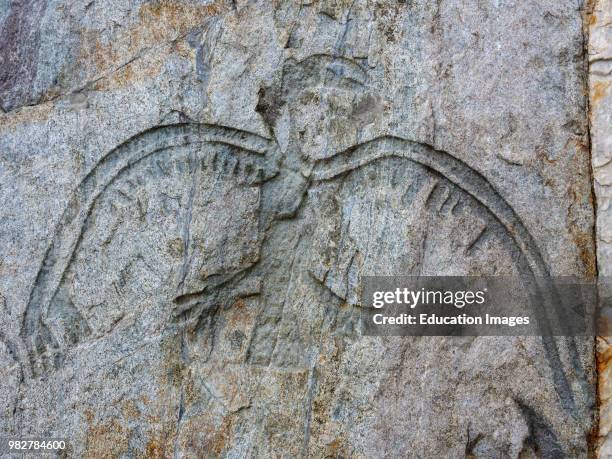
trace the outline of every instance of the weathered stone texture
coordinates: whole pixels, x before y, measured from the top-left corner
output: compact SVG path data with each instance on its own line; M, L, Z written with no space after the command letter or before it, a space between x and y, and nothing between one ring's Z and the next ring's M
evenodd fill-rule
M612 100L612 27L612 2L605 0L592 1L589 17L589 43L588 54L590 66L589 82L590 106L590 125L592 161L594 176L594 187L597 204L597 251L599 274L607 279L612 275ZM597 343L598 354L599 424L599 456L603 458L612 456L611 418L610 395L612 391L612 378L610 374L612 368L609 364L611 351L610 337L600 337ZM609 291L603 291L602 295L609 295Z
M460 457L587 457L595 421L595 365L592 339L494 338L365 338L359 333L359 281L364 274L596 274L594 217L588 137L584 5L575 0L360 1L61 1L0 3L0 201L8 204L0 208L0 372L1 432L60 436L72 439L74 455L86 457L338 457Z

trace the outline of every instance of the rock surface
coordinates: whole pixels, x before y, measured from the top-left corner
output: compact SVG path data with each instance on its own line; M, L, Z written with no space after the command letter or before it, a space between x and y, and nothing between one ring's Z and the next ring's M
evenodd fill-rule
M609 26L612 22L612 3L608 0L596 0L590 5L589 18L589 60L590 128L592 159L592 165L594 173L594 187L597 203L597 252L599 275L609 279L612 273L612 122L612 30ZM612 457L612 408L609 403L612 392L612 367L608 364L612 355L611 337L600 337L597 342L598 358L598 396L600 405L599 416L599 457ZM609 295L609 291L601 294Z
M587 457L596 427L596 375L592 338L364 338L359 331L359 287L364 274L504 275L521 273L594 275L597 271L587 105L586 5L576 0L361 1L73 1L0 1L0 201L6 204L0 208L0 432L69 438L76 457L562 457ZM593 154L600 196L605 196L606 138ZM605 216L599 215L599 270L608 271Z

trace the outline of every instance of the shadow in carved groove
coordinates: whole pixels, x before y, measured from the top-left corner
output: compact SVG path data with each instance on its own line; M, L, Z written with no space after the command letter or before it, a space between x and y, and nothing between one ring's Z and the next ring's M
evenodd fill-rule
M91 222L91 215L97 200L116 178L147 158L176 150L182 146L215 145L224 146L237 159L232 166L232 172L237 173L236 168L243 167L239 172L250 185L259 184L277 174L277 159L275 147L269 140L248 132L220 126L189 123L155 127L133 137L104 156L79 184L61 218L51 243L46 253L33 286L22 324L21 335L28 351L33 374L42 374L47 368L58 368L63 358L63 350L81 340L91 332L80 312L61 294L60 286L81 245L84 234ZM50 308L54 301L62 302L62 333L54 332L46 319Z
M392 136L384 136L350 148L332 157L317 161L313 170L313 182L329 181L378 160L386 158L403 158L421 165L428 169L440 174L480 203L505 229L512 240L525 258L531 276L543 278L550 276L550 272L534 239L522 221L510 205L495 189L484 176L447 152L435 149L429 145ZM542 340L553 376L555 387L563 407L573 415L578 415L573 393L563 367L557 342L550 334L549 320L554 320L556 314L548 314L545 309L544 316L538 317L538 322L543 332ZM586 380L574 338L568 337L567 342L569 356L582 382Z
M251 133L225 127L195 124L179 124L153 128L130 139L106 155L80 183L63 215L42 263L32 289L22 325L21 336L28 350L33 374L40 375L48 368L57 368L67 347L73 345L91 332L77 308L64 306L64 326L71 332L63 339L54 334L46 321L49 307L61 294L59 287L82 242L83 234L91 223L90 218L96 200L122 172L153 155L191 144L207 144L224 145L234 148L237 154L246 156L252 165L251 184L261 184L278 173L279 154L274 142ZM315 161L310 184L330 180L382 158L402 158L419 164L442 175L477 201L503 226L527 261L530 270L534 276L549 276L549 270L533 238L523 223L511 207L482 175L451 155L422 143L386 136L353 147L330 158ZM563 368L555 338L542 338L553 375L555 388L565 409L574 414L576 409L573 394ZM569 339L570 358L579 363L575 342Z

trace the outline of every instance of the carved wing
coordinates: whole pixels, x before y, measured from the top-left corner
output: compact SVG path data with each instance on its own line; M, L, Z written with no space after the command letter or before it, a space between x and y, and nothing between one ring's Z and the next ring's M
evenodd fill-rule
M110 329L129 312L126 308L132 301L147 301L144 293L161 288L168 284L170 297L187 293L209 276L226 275L257 260L259 185L276 174L278 157L273 142L251 133L221 126L197 124L177 124L156 127L135 136L106 154L78 185L58 224L33 286L23 321L21 335L29 352L34 374L60 365L66 350L86 337ZM234 218L234 232L210 231L203 237L201 229L218 221ZM224 253L223 244L232 243L239 247L244 237L251 239L242 252L238 248L234 255ZM108 286L104 284L103 278L114 279ZM86 251L88 262L84 263L81 254ZM130 276L137 276L138 282L130 282ZM203 257L212 261L207 264L202 262Z

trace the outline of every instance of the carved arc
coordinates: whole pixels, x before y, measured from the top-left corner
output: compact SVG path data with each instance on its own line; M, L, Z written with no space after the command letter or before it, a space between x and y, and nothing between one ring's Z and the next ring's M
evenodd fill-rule
M546 279L551 274L533 237L509 203L504 199L484 176L447 152L436 149L426 144L391 136L383 136L348 149L332 157L319 160L313 168L313 181L328 181L379 159L395 157L410 160L442 175L481 204L505 229L525 258L532 275L536 278ZM559 348L554 338L543 333L542 341L553 377L556 391L564 408L576 416L576 406L570 383L563 369ZM585 380L575 340L571 337L567 341L570 357L583 381ZM537 321L541 327L550 329L550 322L556 318L546 311L555 305L547 305Z
M183 123L155 127L134 136L106 154L80 182L62 215L40 267L30 294L21 329L21 336L28 349L35 349L36 341L43 319L44 313L53 299L74 256L87 226L88 217L92 211L95 201L120 173L134 165L141 160L157 152L194 143L206 143L226 145L237 148L254 157L264 167L268 166L275 167L274 161L279 160L271 153L274 143L265 138L242 130L215 125L188 123Z
M146 157L156 152L197 142L223 144L237 147L260 158L265 164L278 159L274 154L266 154L274 148L273 142L257 135L236 129L211 125L186 123L156 127L135 136L114 149L102 158L80 183L63 215L42 263L32 289L22 325L22 337L29 348L34 349L44 313L52 300L78 247L87 225L87 219L97 198L121 172ZM481 174L448 153L419 142L388 136L384 136L348 149L330 158L317 161L313 167L312 182L327 181L382 158L395 157L411 160L441 174L484 206L505 228L525 258L534 276L548 277L549 271L540 251L528 230L509 204ZM559 350L554 340L543 338L543 342L552 371L556 389L564 408L571 412L575 411L574 398L560 359ZM575 343L570 341L570 353L576 353Z
M535 276L549 276L549 270L533 238L523 223L509 204L494 188L486 178L463 162L446 152L435 149L428 145L396 137L384 136L348 149L329 159L320 160L315 166L313 174L314 181L326 181L379 159L391 157L404 158L422 165L443 175L451 182L474 198L490 212L506 229L528 261L530 268Z

